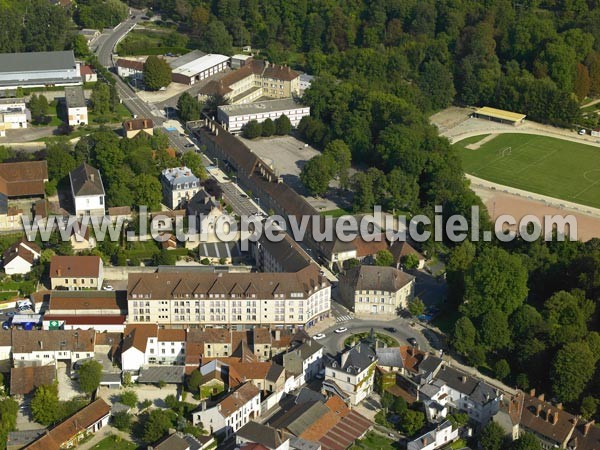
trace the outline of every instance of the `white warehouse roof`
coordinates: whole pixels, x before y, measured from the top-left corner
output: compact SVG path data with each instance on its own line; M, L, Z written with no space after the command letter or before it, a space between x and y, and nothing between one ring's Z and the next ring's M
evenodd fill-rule
M174 69L173 73L191 77L196 75L210 68L225 62L229 62L230 57L218 54L208 54L181 66Z

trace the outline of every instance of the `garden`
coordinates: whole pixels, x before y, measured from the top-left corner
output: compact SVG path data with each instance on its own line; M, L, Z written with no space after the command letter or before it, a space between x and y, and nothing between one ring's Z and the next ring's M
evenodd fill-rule
M400 345L398 341L390 336L380 333L375 332L374 333L372 329L370 332L365 332L354 334L345 339L344 345L348 347L354 346L360 342L372 342L373 346L375 346L375 342L384 347L399 347Z

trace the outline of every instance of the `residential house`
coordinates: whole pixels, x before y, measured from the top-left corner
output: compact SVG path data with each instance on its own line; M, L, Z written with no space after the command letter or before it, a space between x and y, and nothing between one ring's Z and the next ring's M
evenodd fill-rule
M81 67L80 72L84 82L87 83L93 83L98 81L97 78L97 74L93 67L89 65L85 65Z
M12 329L13 363L15 367L31 365L56 365L58 361L64 361L72 363L94 357L95 331L91 330L20 330Z
M127 78L131 77L136 80L143 80L144 65L145 65L143 61L131 60L119 58L116 63L117 71L118 76L122 78Z
M108 424L110 416L110 406L103 399L99 398L70 417L55 427L25 448L29 450L57 450L67 448L76 447L80 441L93 434Z
M217 111L217 120L230 132L235 134L240 133L245 125L251 121L263 122L267 119L275 120L284 115L289 119L293 127L297 127L303 117L310 116L310 107L302 105L291 98L280 98L282 99L267 100L258 102L218 106Z
M73 127L89 123L88 118L88 113L86 101L84 94L83 87L81 86L74 86L72 87L65 87L65 98L67 113L68 125Z
M308 338L298 345L293 347L283 355L283 364L286 371L296 377L298 388L313 379L323 368L323 346L311 338Z
M342 352L336 359L327 362L325 368L325 380L323 384L323 390L349 400L352 405L357 405L373 392L374 378L374 373L377 362L377 357L373 350L366 344L361 342L355 346Z
M99 290L102 286L104 277L103 268L103 263L100 257L96 256L53 256L51 259L49 275L52 289L65 289L70 290L93 289Z
M27 128L27 121L29 112L26 107L25 101L21 99L6 98L8 99L0 99L0 137L4 137L6 130L25 128Z
M128 281L128 307L130 323L155 323L177 327L196 327L207 324L212 325L246 326L253 325L294 327L299 325L307 326L328 316L330 308L330 284L321 274L318 266L312 265L296 273L232 273L180 272L130 273Z
M436 428L413 440L408 442L407 446L407 450L434 450L448 445L458 439L459 435L459 429L453 427L452 423L448 420L446 421L436 427Z
M155 324L141 324L137 325L129 325L125 328L121 356L123 371L138 371L142 366L153 365L184 365L185 361L186 335L186 331L182 329L161 329Z
M200 186L199 181L196 181L196 192L186 202L186 209L188 216L193 216L196 221L195 226L200 238L197 243L220 243L222 242L216 234L216 223L219 217L223 216L223 209L221 203L212 195L208 193L204 187ZM172 185L165 180L165 184L164 188L166 193L166 197L173 201L173 197L171 194Z
M171 209L179 209L192 199L200 189L200 180L192 172L188 167L182 167L170 168L164 169L161 173L161 180L163 196L163 203Z
M407 308L414 295L415 277L393 267L369 266L361 265L348 270L339 276L339 283L340 295L344 304L358 315L396 315L398 310Z
M176 432L162 439L157 443L147 447L148 450L205 450L216 446L216 442L214 436L203 436L195 437L189 434L185 434L178 432Z
M456 410L467 413L470 419L480 424L485 424L498 412L502 398L502 393L486 383L459 370L453 368L444 363L437 370L437 374L432 376L431 380L420 386L419 393L424 404L429 421L438 422L443 421L450 410ZM420 366L420 370L423 371L423 366L427 359ZM427 379L426 373L423 379Z
M48 180L47 161L25 161L27 162L4 163L0 163L0 221L6 221L6 216L11 213L11 209L8 204L9 200L14 199L38 197L45 197L45 184Z
M17 274L21 275L29 273L33 265L41 257L41 249L38 245L23 238L6 249L3 255L3 267L6 274L11 275Z
M94 216L104 216L106 207L105 200L105 192L100 172L95 168L85 162L69 173L74 209L77 216L89 215Z
M83 29L78 32L78 34L84 36L85 40L86 38L87 43L90 48L101 34L99 30L95 29ZM90 67L88 66L84 66L80 69L83 69L83 67ZM83 74L81 70L80 70L81 73L83 77Z
M251 55L239 54L234 54L230 59L230 65L232 69L238 69L250 62L253 59Z
M154 122L150 119L144 118L135 118L124 121L122 125L124 132L124 136L129 139L133 138L141 132L143 132L151 136L153 135Z
M260 392L256 386L252 383L246 382L234 391L229 393L226 397L209 405L204 400L200 408L192 413L194 426L200 423L212 434L216 434L225 435L226 439L250 421L260 416Z
M288 450L290 447L290 439L274 428L254 421L250 421L236 432L236 446L240 447L246 444L258 443L270 450Z
M257 269L263 272L297 272L311 265L313 261L306 251L287 233L283 233L284 238L279 242L275 242L267 238L266 233L263 233L260 237L251 247L251 252L256 264Z

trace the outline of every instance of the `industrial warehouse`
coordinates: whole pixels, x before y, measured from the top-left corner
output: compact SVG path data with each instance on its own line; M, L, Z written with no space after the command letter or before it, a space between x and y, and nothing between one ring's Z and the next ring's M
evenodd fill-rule
M51 52L9 53L0 54L0 89L15 89L19 87L25 88L76 85L82 84L79 64L75 60L73 51L57 51Z

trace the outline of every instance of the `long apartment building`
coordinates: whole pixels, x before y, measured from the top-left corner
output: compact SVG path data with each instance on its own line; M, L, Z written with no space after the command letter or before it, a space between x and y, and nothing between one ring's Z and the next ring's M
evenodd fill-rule
M165 272L128 274L128 323L155 323L160 326L172 328L192 328L227 325L240 329L256 325L291 328L309 326L329 316L331 293L331 286L315 264L293 273L215 273Z

